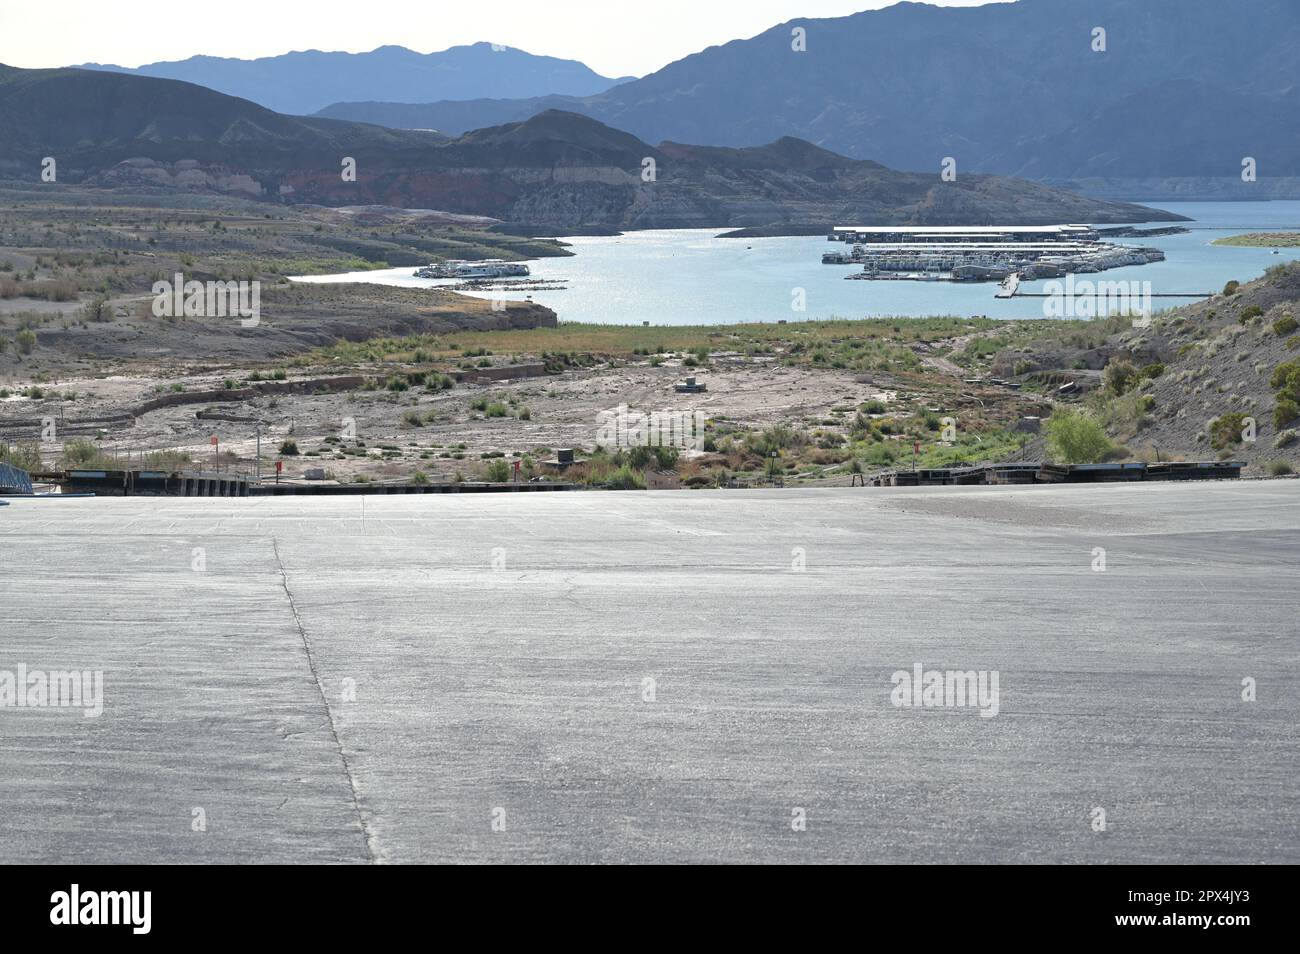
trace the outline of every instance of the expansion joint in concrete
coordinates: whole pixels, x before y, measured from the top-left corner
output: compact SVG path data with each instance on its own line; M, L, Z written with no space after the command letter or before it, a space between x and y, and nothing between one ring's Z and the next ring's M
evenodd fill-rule
M339 734L333 713L319 673L309 639L290 588L286 570L278 550L278 542L273 535L271 540L284 591L303 645L305 655L322 704L336 749L350 788L352 802L366 847L367 859L372 864L378 861L373 838L362 809L354 775Z

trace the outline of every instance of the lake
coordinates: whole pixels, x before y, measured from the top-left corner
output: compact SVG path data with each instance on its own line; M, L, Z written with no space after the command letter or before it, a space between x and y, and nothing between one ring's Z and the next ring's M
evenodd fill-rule
M561 321L625 324L716 324L764 321L893 316L980 315L999 318L1043 318L1043 299L995 300L996 284L895 281L851 281L844 278L861 267L821 265L822 252L844 247L821 236L750 239L716 239L719 230L653 230L608 237L566 237L576 256L530 261L533 277L564 283L565 291L499 292L499 297L518 300L528 297L555 310ZM1300 201L1241 202L1143 203L1191 217L1190 233L1147 239L1116 239L1119 244L1149 245L1165 251L1166 262L1111 270L1079 279L1150 281L1152 293L1219 292L1228 280L1252 280L1273 264L1300 258L1300 249L1237 248L1211 245L1217 237L1248 232L1300 230ZM293 279L314 282L358 281L413 287L435 287L449 282L413 278L411 266L403 268ZM1155 299L1155 309L1177 307L1194 299ZM797 289L803 289L807 310L793 310ZM1045 282L1023 283L1023 292L1042 292Z

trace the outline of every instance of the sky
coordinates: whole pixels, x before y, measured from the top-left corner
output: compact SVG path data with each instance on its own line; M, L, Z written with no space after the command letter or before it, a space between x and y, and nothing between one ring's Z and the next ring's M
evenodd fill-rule
M791 19L833 17L890 5L894 0L491 0L484 2L433 0L393 0L371 7L353 0L222 0L214 4L180 0L0 0L0 63L23 68L54 67L93 62L131 67L203 54L248 59L308 49L362 52L384 45L400 45L425 53L485 40L539 54L579 60L605 76L644 75L708 46L755 35ZM937 6L975 6L988 0L929 0Z

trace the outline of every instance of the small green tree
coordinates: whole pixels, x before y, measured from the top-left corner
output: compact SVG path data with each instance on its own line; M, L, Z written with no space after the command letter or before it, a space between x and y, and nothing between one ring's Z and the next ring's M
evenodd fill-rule
M1135 366L1128 361L1118 360L1109 363L1103 373L1103 382L1106 388L1114 395L1121 396L1128 392L1138 380L1139 374Z
M1077 408L1060 407L1055 410L1046 424L1048 453L1053 460L1065 464L1097 463L1114 449L1101 424L1087 411Z

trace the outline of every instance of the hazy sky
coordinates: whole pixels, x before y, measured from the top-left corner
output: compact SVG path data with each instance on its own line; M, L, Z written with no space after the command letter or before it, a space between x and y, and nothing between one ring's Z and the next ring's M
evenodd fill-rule
M797 18L831 17L891 5L894 0L478 0L391 0L370 5L352 0L310 0L306 2L235 0L201 3L190 0L0 0L0 63L21 67L49 67L95 62L132 66L201 54L253 58L306 49L365 51L391 43L426 53L476 41L495 42L535 53L580 60L603 75L643 75L708 46L753 36L778 23ZM988 0L931 0L938 5L975 6Z

